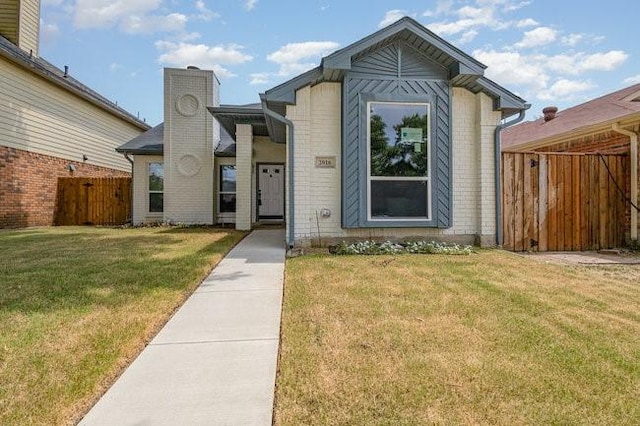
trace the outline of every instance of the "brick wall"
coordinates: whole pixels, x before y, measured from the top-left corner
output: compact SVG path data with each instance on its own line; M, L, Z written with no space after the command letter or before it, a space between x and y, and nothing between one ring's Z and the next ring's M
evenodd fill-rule
M6 147L0 147L0 228L16 228L32 226L52 226L54 216L58 177L130 177L130 173L79 162L75 162L59 158ZM68 169L68 164L73 164L77 170L71 173Z

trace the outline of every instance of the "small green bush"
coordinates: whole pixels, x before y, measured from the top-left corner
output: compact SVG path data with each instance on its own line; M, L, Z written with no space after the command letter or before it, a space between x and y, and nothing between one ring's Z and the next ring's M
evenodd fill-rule
M450 244L432 241L412 241L404 243L395 243L390 241L378 242L371 240L365 240L348 244L344 241L335 246L330 249L331 253L339 255L377 255L410 253L419 254L438 254L461 255L469 255L472 251L472 246L467 245L463 246L456 244Z

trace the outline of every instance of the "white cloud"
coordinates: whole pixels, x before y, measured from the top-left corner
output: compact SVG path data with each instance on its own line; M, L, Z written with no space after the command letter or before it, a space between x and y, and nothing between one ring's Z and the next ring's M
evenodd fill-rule
M469 43L469 42L473 41L478 34L478 31L471 29L473 30L466 31L459 40L458 43L461 44Z
M392 10L388 10L380 23L379 21L378 27L381 28L385 27L397 21L407 15L407 10L394 9Z
M542 90L547 87L550 76L544 67L544 63L538 62L535 58L522 55L518 52L512 51L477 50L472 53L474 57L488 66L485 75L489 78L507 87L514 86L523 86L528 89L534 91Z
M50 6L60 6L63 2L65 0L42 0L41 4L42 4L43 7Z
M250 11L254 9L258 2L258 0L246 0L244 6L246 10Z
M165 16L138 16L134 15L124 18L120 26L123 31L130 34L150 34L158 32L183 32L188 19L185 15L177 13L173 13Z
M580 34L573 34L573 33L566 36L563 36L561 39L562 44L571 47L575 46L581 41L584 39L584 35Z
M112 63L109 65L109 69L112 73L117 71L123 68L122 64L116 63Z
M570 54L562 54L549 56L545 55L535 55L534 58L545 65L548 69L558 73L573 75L577 75L589 71L611 71L617 68L627 60L628 54L622 51L615 50L613 51L588 54L581 52Z
M630 85L639 84L640 82L640 74L634 76L626 78L623 82L626 84Z
M423 13L423 16L428 17L436 16L445 15L450 13L453 7L453 0L439 0L436 4L436 8L434 11L428 10Z
M196 19L207 22L220 17L220 14L209 9L207 7L203 0L198 0L195 2L195 6L199 13L196 17Z
M155 10L160 6L161 0L77 0L74 17L74 25L78 28L84 29L93 28L104 28L116 25L124 19L133 16L143 16Z
M551 28L547 27L539 27L524 33L524 36L522 40L514 45L515 47L520 48L529 48L543 46L551 43L556 40L557 35L557 31Z
M586 56L579 64L579 67L584 71L610 71L616 69L626 61L629 55L623 51L617 50L613 50L605 53L597 53Z
M311 42L294 43L290 43L267 55L268 60L280 65L280 69L277 75L286 76L296 73L302 72L314 67L317 63L310 60L316 60L338 48L339 44L331 41L309 41Z
M254 73L250 74L251 79L250 82L251 85L260 85L269 83L270 79L270 74L268 73Z
M596 87L593 83L586 81L570 80L562 78L554 83L549 89L541 91L537 94L537 98L544 101L551 101L558 102L562 101L566 102L577 98L584 93Z
M183 42L177 43L166 41L157 41L155 44L157 49L162 52L158 59L159 63L166 66L183 67L190 65L194 65L204 69L213 69L219 78L226 78L236 76L230 71L222 65L237 65L253 60L252 56L242 53L243 47L235 44L210 46L203 44L192 44Z
M435 11L428 10L422 14L427 17L450 16L455 18L452 20L442 20L435 22L427 23L427 27L439 34L444 36L488 28L492 30L502 30L518 26L525 27L537 24L533 19L529 18L514 21L506 18L502 15L526 6L529 2L519 2L512 0L475 0L474 6L469 5L465 5L457 9L453 9L454 1L439 2Z
M528 18L517 21L516 20L515 26L518 28L523 28L535 26L538 26L539 24L537 21L531 18Z
M60 33L58 25L54 23L45 23L41 18L40 23L40 35L42 42L46 43L51 41L55 39Z

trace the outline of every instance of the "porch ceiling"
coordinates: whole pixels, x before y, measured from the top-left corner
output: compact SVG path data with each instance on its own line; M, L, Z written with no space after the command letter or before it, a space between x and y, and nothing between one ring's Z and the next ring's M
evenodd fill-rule
M264 114L258 103L246 106L234 106L224 105L217 107L206 107L209 111L219 122L222 127L231 135L234 140L236 139L236 124L251 124L254 136L269 136L266 122Z

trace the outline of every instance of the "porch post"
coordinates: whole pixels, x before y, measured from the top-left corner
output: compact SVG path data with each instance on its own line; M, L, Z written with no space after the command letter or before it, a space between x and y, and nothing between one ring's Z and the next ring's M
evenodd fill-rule
M252 126L249 124L236 124L236 229L241 230L251 230L252 183Z

